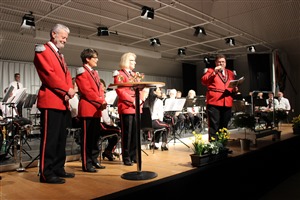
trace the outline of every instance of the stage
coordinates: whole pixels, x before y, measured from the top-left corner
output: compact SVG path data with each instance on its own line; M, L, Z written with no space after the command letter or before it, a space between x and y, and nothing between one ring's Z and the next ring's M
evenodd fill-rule
M38 169L35 164L31 167L26 168L25 172L18 172L14 170L2 172L1 189L1 199L125 199L158 198L177 199L188 198L198 196L204 196L214 199L218 197L226 197L232 199L257 199L267 191L299 169L300 161L298 154L300 147L300 136L292 134L292 128L290 124L280 126L281 136L280 140L274 141L271 135L258 139L256 145L252 145L249 151L241 151L240 145L238 139L233 140L228 143L228 146L232 151L228 158L222 161L196 168L192 167L190 155L194 151L177 140L171 140L168 145L170 151L153 150L142 148L148 155L142 152L142 171L148 171L157 173L157 177L147 180L126 180L121 177L124 173L137 171L137 165L129 166L123 165L122 161L118 159L111 161L103 160L102 163L107 168L94 173L81 172L81 163L78 159L66 162L66 171L76 173L75 179L66 179L66 184L58 185L44 184L39 182ZM192 147L191 134L184 134L180 139L190 147ZM18 167L18 162L14 164Z

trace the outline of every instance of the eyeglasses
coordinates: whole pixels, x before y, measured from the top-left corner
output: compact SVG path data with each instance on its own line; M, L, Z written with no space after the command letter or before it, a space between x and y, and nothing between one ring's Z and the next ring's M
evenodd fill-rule
M98 57L90 57L93 58L98 59Z

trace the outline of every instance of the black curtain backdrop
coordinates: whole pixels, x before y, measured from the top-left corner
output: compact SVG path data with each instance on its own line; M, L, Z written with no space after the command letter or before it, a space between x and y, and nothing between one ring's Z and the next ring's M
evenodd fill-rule
M258 90L259 91L270 91L272 90L271 81L271 68L272 70L271 63L271 54L248 54L248 63L250 75L250 91Z
M188 91L192 89L196 91L197 93L197 66L192 64L184 63L182 65L182 70L183 76L182 74L183 80L183 86L182 97L186 97L188 93Z

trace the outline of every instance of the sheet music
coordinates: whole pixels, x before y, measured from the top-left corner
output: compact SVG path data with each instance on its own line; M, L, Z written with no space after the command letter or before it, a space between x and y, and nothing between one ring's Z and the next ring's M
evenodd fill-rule
M12 96L11 97L12 93L13 89L14 91L14 86L10 86L10 87L6 93L2 101L3 102L11 103L9 102L11 102L13 98L11 98Z
M245 79L246 78L242 77L236 80L231 80L228 86L228 88L233 88L237 87L243 83Z
M186 98L176 99L171 99L169 98L165 100L164 112L165 111L182 111L183 108L186 101Z
M12 101L11 103L13 103L17 104L21 101L26 97L26 92L27 88L24 88L16 90L15 96Z
M112 90L108 92L105 94L105 96L106 94L105 99L108 105L113 105L115 101L116 97L117 99L117 94L115 90Z

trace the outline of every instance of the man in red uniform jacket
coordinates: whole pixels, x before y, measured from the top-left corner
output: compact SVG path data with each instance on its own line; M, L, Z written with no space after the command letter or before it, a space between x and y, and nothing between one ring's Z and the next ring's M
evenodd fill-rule
M231 110L233 103L233 97L234 93L239 89L235 88L228 88L229 82L235 79L235 75L232 70L226 69L226 57L223 55L217 55L215 62L216 68L209 68L206 72L201 79L202 84L207 87L206 96L206 112L207 110L209 140L211 141L212 137L217 139L216 133L219 129L228 127L228 124L231 118Z
M72 86L72 78L63 57L60 53L59 50L63 48L67 40L70 31L68 27L57 23L50 32L51 37L49 42L43 45L37 45L35 51L34 64L42 84L38 93L37 106L41 112L41 133L40 156L40 164L39 168L40 172L40 182L46 183L59 184L65 183L65 178L72 178L76 175L73 173L67 173L64 168L66 158L66 154L65 150L66 144L67 130L66 130L69 118L69 105L68 100L74 96L75 92Z
M78 108L78 116L82 123L81 144L81 150L82 170L85 172L98 172L95 168L100 169L106 168L98 162L99 151L98 146L98 141L100 134L100 125L101 111L105 109L107 105L104 94L104 89L100 82L100 78L97 71L93 69L97 66L98 59L98 55L97 51L93 49L88 48L81 51L81 58L83 63L82 67L78 68L76 78L76 83L79 89L80 97Z

